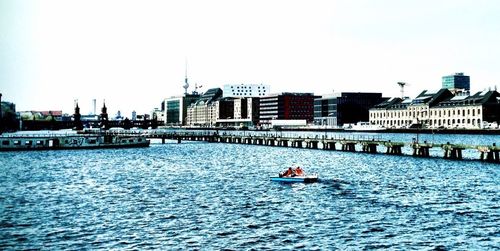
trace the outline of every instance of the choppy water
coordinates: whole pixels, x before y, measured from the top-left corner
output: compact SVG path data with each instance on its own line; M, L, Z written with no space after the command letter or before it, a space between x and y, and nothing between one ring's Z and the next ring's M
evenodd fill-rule
M474 161L449 161L436 158L428 159L330 151L196 142L154 144L150 148L133 149L18 152L0 153L0 249L235 249L322 249L436 249L483 250L500 248L500 165ZM269 181L269 176L294 163L305 167L306 171L320 173L320 183L288 185Z

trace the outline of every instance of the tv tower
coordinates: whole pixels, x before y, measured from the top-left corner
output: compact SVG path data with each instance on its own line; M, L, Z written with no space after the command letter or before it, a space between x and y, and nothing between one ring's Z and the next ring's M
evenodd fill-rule
M189 86L187 72L187 60L186 58L185 65L185 79L183 87L185 89L185 93L183 94L187 95L188 93L187 89L188 89Z

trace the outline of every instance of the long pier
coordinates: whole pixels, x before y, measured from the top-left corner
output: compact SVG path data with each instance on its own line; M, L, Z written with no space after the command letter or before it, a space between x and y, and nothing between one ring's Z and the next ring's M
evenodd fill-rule
M441 149L443 153L442 157L445 159L456 160L464 160L462 151L471 149L477 151L478 155L478 160L493 163L500 163L500 147L494 143L491 145L472 145L444 143L412 142L394 142L390 140L385 140L366 137L359 137L359 139L339 137L331 137L315 135L315 137L289 136L285 136L274 134L241 135L223 132L222 134L215 130L203 131L190 131L186 132L154 130L153 131L143 132L142 135L153 139L161 139L163 144L167 140L176 140L179 144L183 141L202 141L216 143L225 143L255 145L312 149L335 150L350 152L377 153L382 153L390 155L409 155L402 152L403 147L409 147L411 151L411 156L420 157L431 157L430 150L434 148ZM379 152L379 148L386 148L381 151Z

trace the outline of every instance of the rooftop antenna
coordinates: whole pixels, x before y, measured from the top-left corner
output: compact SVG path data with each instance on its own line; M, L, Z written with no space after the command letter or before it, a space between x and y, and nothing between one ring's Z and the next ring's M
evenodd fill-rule
M198 94L197 89L204 87L201 85L198 86L197 82L196 84L195 82L195 87L193 93L194 94Z
M404 99L404 87L408 84L405 82L397 82L397 83L400 87L401 91L400 89L401 95L401 99Z
M186 94L187 96L188 92L187 90L189 86L187 72L187 58L185 61L185 78L183 87L185 90L184 94Z

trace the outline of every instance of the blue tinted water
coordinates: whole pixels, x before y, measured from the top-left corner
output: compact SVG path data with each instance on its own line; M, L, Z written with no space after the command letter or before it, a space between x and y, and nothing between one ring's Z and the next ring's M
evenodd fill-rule
M150 148L128 149L18 152L0 153L0 249L235 249L362 249L366 248L399 249L500 249L500 165L474 161L449 161L438 158L429 159L331 151L195 142L169 143L164 145L154 143ZM306 171L320 173L321 182L312 184L282 184L269 181L269 177L292 163L303 166Z

